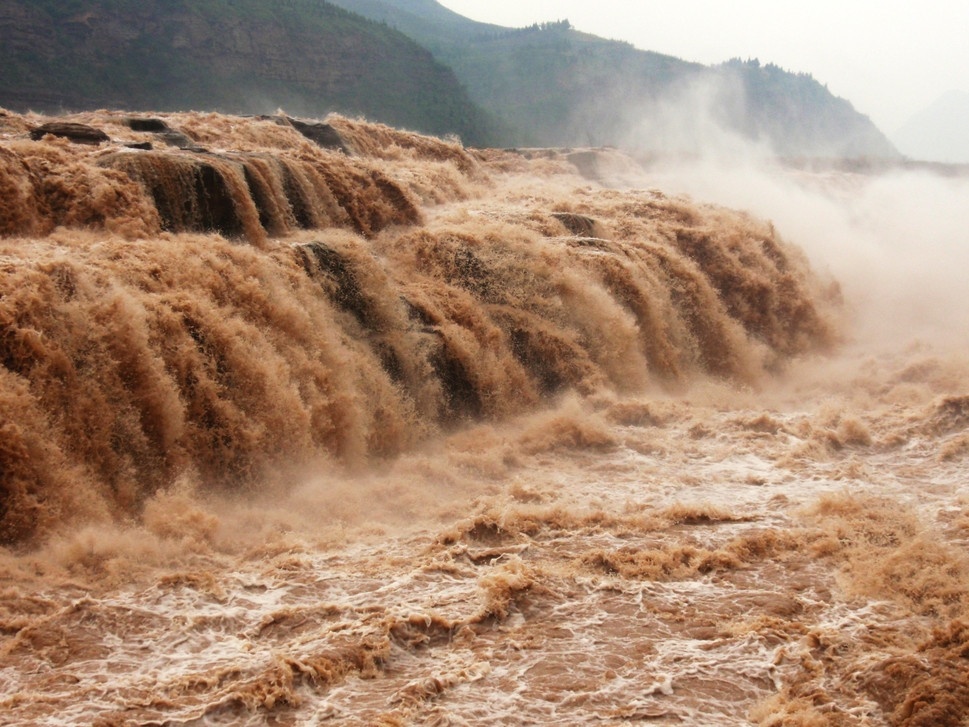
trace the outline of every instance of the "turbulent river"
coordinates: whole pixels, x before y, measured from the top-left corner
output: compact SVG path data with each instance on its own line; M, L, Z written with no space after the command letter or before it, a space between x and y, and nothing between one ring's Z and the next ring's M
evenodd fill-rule
M557 724L966 726L969 704L969 313L962 276L969 267L969 183L927 175L641 166L613 150L480 150L335 115L322 124L275 116L85 114L68 120L91 128L40 125L66 120L0 113L0 725L400 725Z

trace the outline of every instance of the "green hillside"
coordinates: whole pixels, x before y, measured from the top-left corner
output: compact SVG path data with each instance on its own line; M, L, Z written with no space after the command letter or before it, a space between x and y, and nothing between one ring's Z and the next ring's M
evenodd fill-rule
M702 117L789 156L894 158L897 152L871 121L808 75L790 73L768 63L732 61L713 68L578 32L563 20L517 29L477 23L429 0L0 0L0 107L51 112L105 107L138 110L212 110L235 113L269 113L281 108L294 115L320 116L337 111L432 134L458 134L467 145L541 146L634 145L648 152L681 151L670 138ZM706 130L698 127L694 135L702 142Z
M724 124L752 138L769 140L778 154L790 156L900 158L899 153L883 133L865 116L857 112L847 100L835 96L809 74L788 72L772 64L762 64L756 59L744 61L734 59L712 70L727 85L737 85L743 105L721 110Z
M600 145L622 143L627 131L646 107L656 104L665 92L677 84L696 77L705 70L701 65L688 63L669 56L636 50L631 44L609 41L576 31L563 22L481 36L476 41L454 46L441 58L451 65L475 101L484 108L491 109L516 130L516 144L561 145Z
M513 128L508 143L544 145L625 144L634 141L653 151L662 151L671 143L665 133L649 137L649 133L695 122L701 112L720 126L772 147L780 155L897 158L898 152L870 120L808 75L788 72L768 63L732 61L712 68L578 32L566 21L554 21L517 30L478 23L451 12L433 0L332 0L339 6L392 25L432 50L440 61L452 67L473 100Z
M451 70L403 33L318 0L67 0L0 0L0 107L46 111L77 110L101 107L166 110L204 109L240 113L266 113L281 107L294 114L318 116L331 111L364 115L375 120L434 134L456 133L470 144L494 143L493 125L468 97Z

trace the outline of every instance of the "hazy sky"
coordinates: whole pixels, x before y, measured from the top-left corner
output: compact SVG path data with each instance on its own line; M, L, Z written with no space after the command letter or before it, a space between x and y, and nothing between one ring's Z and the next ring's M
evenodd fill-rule
M718 63L733 57L755 57L792 71L809 73L839 96L844 97L888 134L950 89L969 91L969 0L688 0L453 0L438 0L447 7L475 20L517 27L547 20L568 19L578 29L608 38L626 40L641 48L707 64Z

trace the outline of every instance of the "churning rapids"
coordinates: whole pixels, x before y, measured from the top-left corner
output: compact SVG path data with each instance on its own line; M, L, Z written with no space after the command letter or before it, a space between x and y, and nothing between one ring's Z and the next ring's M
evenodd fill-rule
M969 705L969 352L960 336L866 335L880 299L854 280L842 280L805 237L790 245L781 225L651 188L650 172L610 150L478 150L337 115L320 122L194 114L142 117L103 112L60 119L0 113L0 723L58 725L403 725L566 724L967 726ZM859 175L777 171L787 185L839 202L865 196L877 180ZM940 298L931 284L881 309L890 317Z

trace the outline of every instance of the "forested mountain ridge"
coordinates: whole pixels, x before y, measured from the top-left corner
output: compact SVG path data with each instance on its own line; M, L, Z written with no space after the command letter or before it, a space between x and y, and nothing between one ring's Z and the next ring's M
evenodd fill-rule
M714 125L770 147L775 153L786 156L898 158L898 152L872 121L807 74L787 72L768 62L733 60L712 68L577 31L567 20L554 20L518 29L503 28L463 18L432 0L331 0L342 7L395 27L432 50L440 61L452 67L473 100L513 128L511 143L529 145L633 144L646 146L648 151L691 151L710 140L682 137L701 114ZM692 129L693 137L706 135L710 126Z
M808 75L791 73L769 63L735 60L712 68L580 32L563 19L516 29L476 22L451 11L434 0L143 0L0 0L0 108L52 112L103 107L162 111L196 109L238 113L270 113L281 107L290 114L319 117L332 110L436 135L454 134L472 146L624 146L651 153L695 153L723 130L762 145L783 156L898 158L898 152L870 120Z

